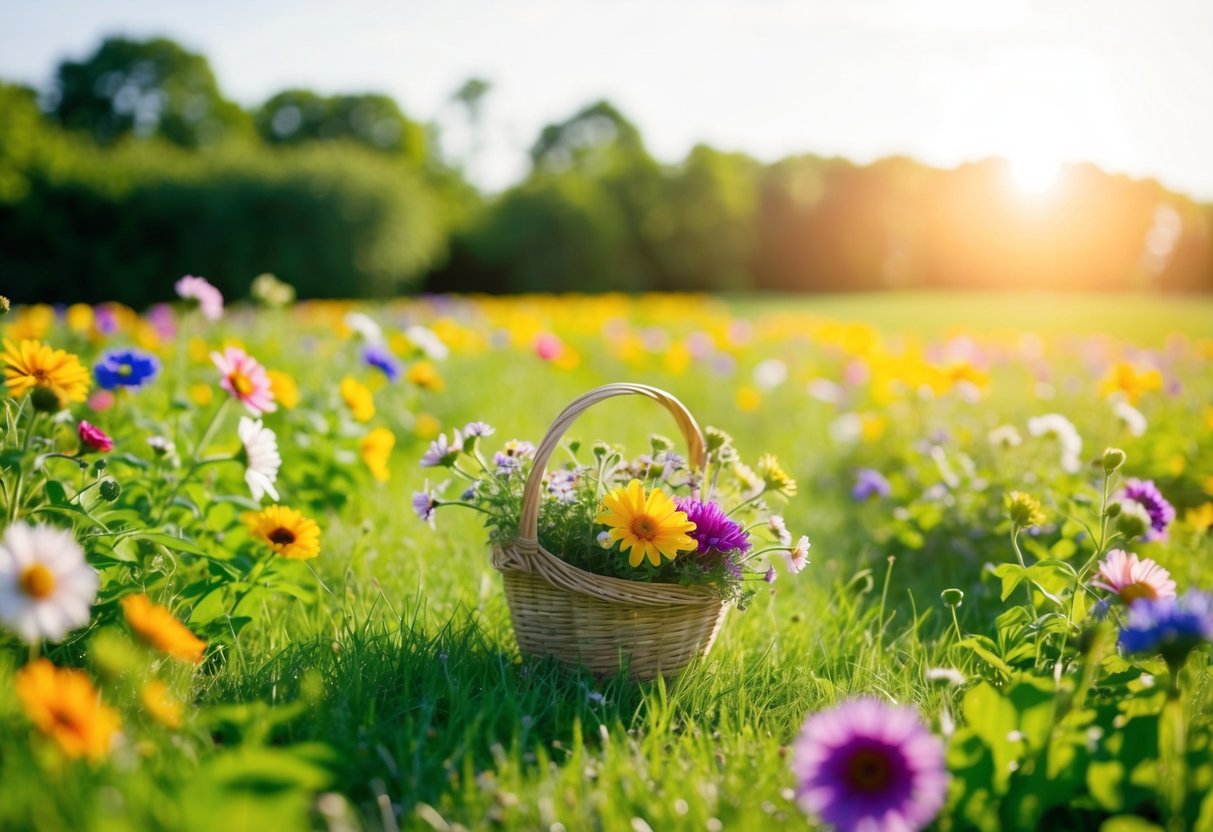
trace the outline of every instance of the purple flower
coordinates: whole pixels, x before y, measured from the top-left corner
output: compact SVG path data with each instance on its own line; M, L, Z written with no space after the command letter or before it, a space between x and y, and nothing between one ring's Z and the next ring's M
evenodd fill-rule
M857 471L856 476L856 482L852 490L852 496L855 501L860 502L866 501L875 496L882 498L888 497L891 492L891 487L885 476L876 470L864 468Z
M501 476L507 477L518 471L521 467L522 459L499 451L494 454L494 462L496 469L496 473Z
M488 424L482 421L475 421L467 424L463 429L462 433L464 437L482 437L492 435L496 430Z
M578 479L578 472L571 470L558 470L549 475L547 488L548 492L554 496L558 502L567 504L573 502L575 498L574 489Z
M1180 598L1140 598L1130 606L1127 624L1120 632L1120 644L1128 653L1161 653L1174 668L1180 666L1190 651L1204 642L1213 642L1213 596L1192 589Z
M774 583L777 578L777 573L773 566L770 566L764 575L764 581L769 584Z
M714 550L721 553L744 552L751 548L747 533L735 522L727 517L716 503L706 503L690 498L675 498L675 503L680 511L685 512L689 521L695 523L696 528L687 534L698 542L697 553L703 555Z
M420 519L434 526L434 520L435 510L438 504L433 495L429 492L427 483L426 490L415 492L412 497L412 505L413 509Z
M943 806L948 780L942 742L923 726L915 709L890 705L876 699L866 698L849 701L829 710L808 717L795 744L792 764L798 802L804 810L840 832L881 829L918 830L929 824Z
M1166 500L1152 481L1129 478L1119 497L1123 500L1132 500L1144 508L1150 518L1151 528L1142 538L1147 541L1165 540L1167 536L1167 527L1175 519L1176 513L1172 505Z
M455 461L462 447L462 442L458 429L454 433L454 440L449 442L445 434L440 434L431 444L419 462L422 467L450 467Z
M389 350L380 344L371 344L364 349L363 358L367 364L378 369L383 372L390 383L398 380L401 374L401 364Z

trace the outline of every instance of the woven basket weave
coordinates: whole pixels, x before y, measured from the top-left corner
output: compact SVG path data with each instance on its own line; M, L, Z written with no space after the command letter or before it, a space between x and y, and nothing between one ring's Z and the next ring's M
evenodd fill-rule
M501 574L520 652L534 656L551 656L571 665L582 665L597 673L613 673L626 666L634 678L644 680L675 673L696 657L708 653L724 619L726 607L717 594L708 587L638 582L596 575L574 567L538 544L537 531L544 473L549 460L570 424L588 408L606 399L623 395L640 395L657 401L672 414L687 444L691 470L702 470L706 460L705 444L699 426L684 405L666 391L639 384L616 383L593 390L572 402L555 420L538 447L524 493L518 538L509 545L493 549L492 564Z

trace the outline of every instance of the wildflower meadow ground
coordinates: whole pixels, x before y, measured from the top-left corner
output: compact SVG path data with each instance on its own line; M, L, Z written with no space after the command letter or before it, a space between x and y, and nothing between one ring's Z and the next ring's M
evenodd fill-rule
M262 277L254 303L227 304L206 281L188 277L175 284L180 301L137 311L116 305L12 308L0 320L6 400L0 439L0 829L503 829L536 830L976 829L1213 830L1213 689L1209 665L1213 620L1213 308L1208 301L1124 298L932 295L729 300L698 296L425 297L375 304L305 301ZM686 464L684 442L667 412L640 397L606 400L572 424L543 498L558 506L581 488L579 459L618 459L622 476L601 506L586 511L585 559L622 544L610 573L683 581L676 552L767 554L752 572L731 561L697 579L729 586L730 607L712 651L677 674L641 682L519 654L488 535L510 536L514 487L560 408L588 390L619 380L657 386L677 396L709 433L712 462L757 519L743 529L729 509L653 487Z

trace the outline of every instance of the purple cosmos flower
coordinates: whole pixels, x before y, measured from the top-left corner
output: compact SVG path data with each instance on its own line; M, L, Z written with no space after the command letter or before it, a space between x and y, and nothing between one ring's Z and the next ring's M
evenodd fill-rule
M435 524L434 520L435 510L438 504L434 497L429 491L427 486L426 490L415 492L412 497L412 505L413 509L420 519L434 526Z
M867 698L848 701L828 711L809 716L796 740L792 765L799 805L806 811L840 832L883 829L918 830L929 824L943 806L948 780L942 742L923 726L915 709L890 705L876 699Z
M1167 535L1167 527L1175 519L1176 513L1172 505L1166 500L1152 481L1128 478L1120 495L1120 499L1134 501L1144 508L1150 518L1151 528L1142 538L1147 541L1165 540Z
M859 469L856 475L856 482L852 490L852 496L855 501L860 502L866 501L875 496L886 498L891 494L891 487L887 479L880 472L873 469Z
M679 511L685 512L689 521L695 523L696 528L687 534L698 542L697 553L703 555L714 550L721 553L744 552L751 548L747 533L735 522L727 517L716 503L706 503L690 498L674 498Z
M1191 589L1184 596L1177 598L1138 599L1130 606L1127 624L1120 632L1120 644L1127 651L1133 653L1161 653L1172 667L1180 666L1190 651L1204 642L1213 642L1213 596Z
M139 388L152 379L160 369L159 360L153 356L132 350L120 350L105 354L94 367L94 374L100 387L110 390L120 387Z
M522 461L520 458L498 451L494 456L494 464L496 468L496 473L501 476L507 477L518 471L521 467Z
M462 433L464 437L482 437L489 436L495 433L495 429L484 421L475 421L467 424L463 429Z
M453 442L448 440L445 434L440 434L431 444L419 462L422 467L448 467L454 463L462 446L462 441L458 430L455 430Z
M364 360L368 365L378 369L383 372L390 383L398 380L401 374L401 364L389 350L380 344L371 344L364 349L363 356Z

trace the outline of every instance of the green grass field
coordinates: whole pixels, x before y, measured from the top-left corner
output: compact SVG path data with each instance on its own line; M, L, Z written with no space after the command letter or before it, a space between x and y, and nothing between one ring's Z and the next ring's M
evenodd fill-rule
M238 518L249 502L236 464L207 466L168 503L164 486L182 475L152 460L146 437L168 435L185 461L224 393L204 349L166 333L155 339L122 314L113 333L56 322L38 336L91 364L106 349L133 343L160 356L162 373L150 386L98 411L72 406L150 468L113 459L107 470L123 487L113 523L146 524L164 504L163 533L188 538L199 553L150 540L101 563L102 589L89 626L42 652L59 665L85 667L125 723L115 747L98 762L68 761L30 722L9 678L32 654L16 637L0 636L0 829L420 829L619 830L812 828L795 801L789 749L807 714L860 694L915 705L948 746L953 782L938 828L1213 829L1208 737L1213 704L1206 648L1198 649L1184 671L1184 728L1191 758L1180 799L1168 792L1166 742L1135 769L1093 750L1045 787L1028 775L1070 731L1060 707L1032 747L1034 712L1018 698L980 712L972 690L1011 692L1025 679L1042 680L1052 703L1081 699L1088 659L1114 710L1121 683L1140 725L1167 717L1141 674L1166 677L1160 659L1133 666L1109 647L1101 660L1077 645L1089 619L1058 613L1052 629L1020 630L1006 614L1028 598L1018 586L1006 600L991 567L1014 562L1004 494L1021 489L1042 502L1048 522L1022 539L1029 560L1082 565L1095 544L1103 468L1086 464L1112 445L1128 453L1121 475L1153 480L1179 512L1166 541L1132 545L1170 571L1180 590L1213 588L1213 543L1195 511L1213 499L1213 301L1183 298L911 294L809 299L606 299L435 300L364 307L408 368L424 360L400 333L413 324L432 328L452 351L433 360L442 389L405 379L387 384L365 364L336 304L230 314L218 325L192 320L190 335L211 350L230 340L298 382L301 402L265 417L281 447L280 500L316 519L323 531L320 557L252 572L259 556ZM432 530L410 508L411 493L442 476L416 465L433 435L479 419L495 426L488 448L513 437L537 442L562 406L585 390L615 380L642 381L674 392L703 423L730 431L745 461L774 452L800 485L781 511L793 533L811 536L811 566L762 587L746 610L731 610L712 653L675 678L642 685L520 656L478 516L442 509ZM116 599L143 590L208 642L207 659L196 668L134 647ZM600 438L644 453L650 433L676 434L668 415L649 403L620 398L595 409L570 432L587 445ZM1028 419L1048 413L1066 415L1083 439L1080 469L1062 471L1055 441L1029 435ZM138 685L149 674L165 679L184 705L181 728L159 726L140 709ZM1144 378L1128 395L1149 426L1135 437L1106 400L1118 361ZM358 439L377 425L396 434L389 482L375 482L358 457ZM336 390L348 374L374 389L375 417L355 421ZM890 496L857 503L850 493L860 467L884 473ZM236 449L234 406L216 431L212 450ZM1015 425L1023 444L1002 450L986 438L998 425ZM561 354L544 361L531 346L540 332L557 336ZM14 456L5 465L25 467L35 500L54 502L45 482ZM930 681L928 670L955 667L968 681L959 687ZM1043 611L1062 583L1051 572L1034 597ZM35 324L28 312L2 319L13 339ZM1030 739L1002 748L1001 719ZM84 535L90 518L51 512ZM963 590L955 621L940 592ZM1106 826L1124 815L1144 825Z

